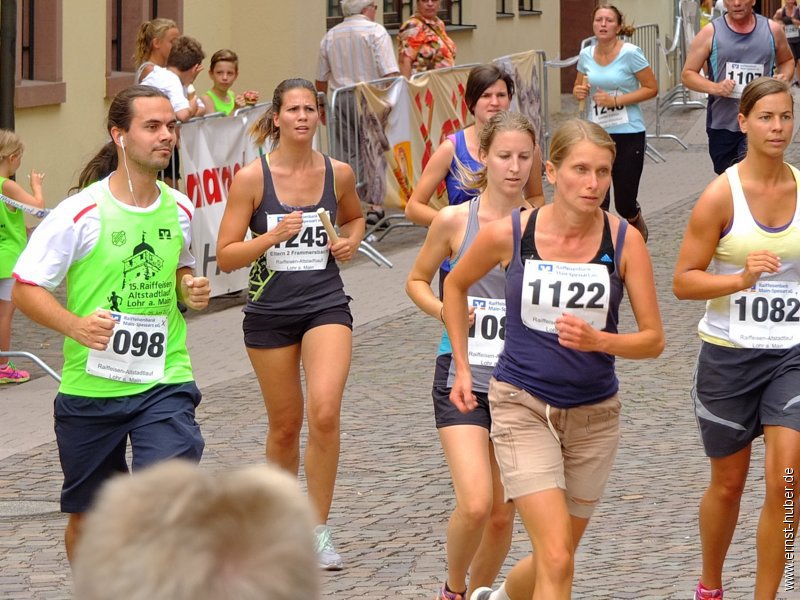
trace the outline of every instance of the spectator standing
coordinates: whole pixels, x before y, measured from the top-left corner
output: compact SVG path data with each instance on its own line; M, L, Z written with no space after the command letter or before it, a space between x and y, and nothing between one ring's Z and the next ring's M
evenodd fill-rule
M157 18L141 24L137 34L134 61L136 68L135 83L141 83L144 78L151 73L155 66L166 67L168 59L173 43L180 35L177 25L172 19Z
M84 512L89 508L100 485L114 473L127 472L126 449L130 437L134 470L176 456L199 462L204 444L194 413L202 395L195 384L186 344L186 324L177 307L178 299L194 310L207 307L210 290L207 278L193 276L194 257L190 254L192 202L184 195L155 180L159 171L165 167L175 143L175 116L167 96L150 86L133 86L119 93L110 104L106 128L111 139L101 152L116 147L118 168L109 176L61 202L38 226L15 266L12 300L32 320L65 336L62 380L54 403L56 439L64 477L60 510L70 514L65 534L67 556L72 560ZM66 279L68 288L65 306L52 293Z
M743 158L746 152L746 136L738 127L738 105L745 85L758 76L774 76L791 82L795 62L781 24L753 12L755 0L723 0L726 12L703 28L693 40L682 71L682 82L688 89L708 94L707 119L706 129L709 142L709 153L716 173L721 174L730 166ZM708 75L707 79L699 72L705 69Z
M446 32L445 24L437 15L440 8L440 0L416 0L415 12L401 27L398 34L400 73L407 78L416 73L455 66L456 45Z
M237 109L257 103L259 95L255 90L236 95L231 89L238 76L238 56L233 50L223 49L212 54L208 75L212 81L212 87L202 96L201 100L205 107L205 114L220 112L229 117Z
M367 81L399 75L399 68L395 58L391 39L385 28L374 20L378 6L376 0L342 0L341 5L344 21L328 31L321 41L317 76L315 86L320 93L322 123L325 124L325 100L328 89L335 90ZM357 148L358 144L355 94L351 91L337 95L336 125L330 133L339 158L346 162L358 173L363 173L361 166L357 164L358 156ZM383 217L383 209L376 203L377 199L367 199L373 202L368 211L368 217L374 222Z
M202 68L202 61L205 55L199 42L193 38L186 36L181 36L174 41L167 63L166 68L154 66L152 72L143 79L142 84L159 89L169 98L178 121L184 122L195 116L202 115L204 111L203 105L198 99L196 91L192 85ZM165 170L164 180L169 186L180 179L180 161L177 143L171 159Z
M14 306L11 300L11 292L13 285L12 270L17 259L27 243L27 235L23 211L0 201L0 351L9 351L11 347L11 337ZM33 195L29 193L12 179L21 164L24 146L20 138L12 131L0 129L0 193L12 200L38 208L44 208L42 184L45 175L32 170L29 176L30 184ZM27 382L30 377L27 371L17 369L11 361L0 358L0 384Z

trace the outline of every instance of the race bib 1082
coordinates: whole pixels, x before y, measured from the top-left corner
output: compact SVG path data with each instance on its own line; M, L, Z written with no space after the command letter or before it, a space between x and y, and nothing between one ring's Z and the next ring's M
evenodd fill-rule
M800 283L787 281L771 281L767 280L758 282L754 288L731 295L730 300L729 335L731 340L744 348L778 349L791 347L800 343Z

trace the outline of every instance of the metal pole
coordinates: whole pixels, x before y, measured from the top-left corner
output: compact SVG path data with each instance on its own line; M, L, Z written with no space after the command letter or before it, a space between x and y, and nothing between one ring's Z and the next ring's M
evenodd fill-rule
M16 50L17 0L0 0L0 128L11 130L15 130L14 103L16 56Z

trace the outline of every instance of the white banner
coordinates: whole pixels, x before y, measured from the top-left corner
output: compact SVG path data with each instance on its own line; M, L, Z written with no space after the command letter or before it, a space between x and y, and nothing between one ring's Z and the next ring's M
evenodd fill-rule
M216 239L234 174L241 168L259 156L259 150L253 143L246 128L262 114L266 107L259 107L236 116L201 119L181 125L181 170L187 195L194 204L195 210L192 222L192 251L197 262L196 272L209 278L213 297L248 288L249 268L243 268L230 273L223 273L216 264Z

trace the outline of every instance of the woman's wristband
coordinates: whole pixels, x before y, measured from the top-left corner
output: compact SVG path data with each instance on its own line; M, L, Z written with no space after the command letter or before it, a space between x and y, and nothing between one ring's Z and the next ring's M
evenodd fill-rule
M616 95L614 98L614 108L617 109L621 109L622 107L623 106L618 103L618 98Z

